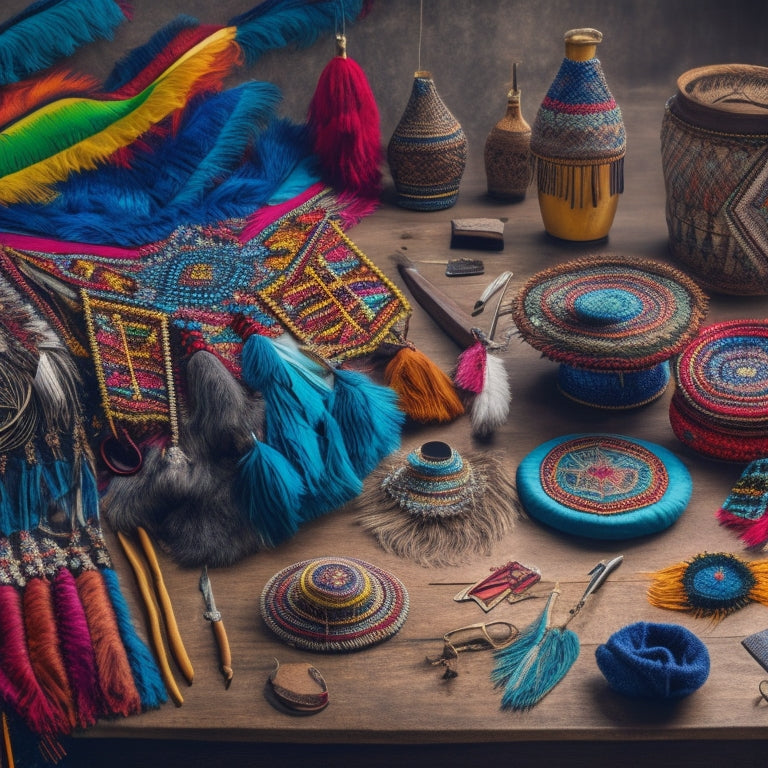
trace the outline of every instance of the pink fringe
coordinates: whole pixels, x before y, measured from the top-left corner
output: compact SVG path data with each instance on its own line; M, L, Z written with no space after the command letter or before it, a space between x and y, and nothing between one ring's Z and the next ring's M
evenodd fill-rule
M478 341L461 353L458 359L454 380L457 386L476 395L483 391L486 373L487 351L482 342Z

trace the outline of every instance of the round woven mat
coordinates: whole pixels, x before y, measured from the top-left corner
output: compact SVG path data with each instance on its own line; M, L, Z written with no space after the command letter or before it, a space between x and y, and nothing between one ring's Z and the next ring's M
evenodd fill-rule
M768 450L768 319L722 321L706 327L685 347L672 366L676 387L670 406L670 419L674 432L683 443L705 455L729 461L747 461L764 456Z
M608 256L576 259L535 274L520 290L513 308L513 316L521 337L552 360L592 370L635 371L650 368L672 357L694 336L707 310L708 299L695 282L680 271L663 263Z
M383 641L397 633L408 615L409 597L404 585L393 575L364 561L352 558L325 557L295 563L276 574L265 584L260 601L261 615L268 627L284 642L302 649L324 652L341 652L358 650Z
M519 465L517 473L518 494L525 511L533 518L565 533L599 539L623 539L655 533L669 527L685 510L692 492L692 480L686 468L676 456L662 447L645 441L609 434L574 434L550 440L529 453Z

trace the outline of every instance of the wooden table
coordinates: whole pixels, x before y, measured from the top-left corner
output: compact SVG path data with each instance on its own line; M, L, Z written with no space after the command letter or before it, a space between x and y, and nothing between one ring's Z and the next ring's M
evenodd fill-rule
M651 607L646 598L647 573L703 551L742 551L736 538L718 524L714 516L743 467L709 460L685 450L672 433L667 415L671 388L653 404L631 411L602 411L573 404L555 391L556 366L515 336L505 356L513 394L509 420L488 445L473 444L467 416L448 426L408 427L402 437L404 450L434 438L448 442L460 451L489 450L498 453L511 473L528 452L548 439L573 432L607 431L649 440L676 452L693 475L694 493L686 512L668 531L646 538L616 543L563 536L526 518L488 556L458 567L427 569L383 552L356 522L354 503L302 528L294 538L274 551L261 553L232 568L210 571L214 590L229 632L235 673L231 688L224 690L211 629L204 619L197 571L184 570L163 559L166 579L196 675L192 687L181 686L186 702L124 720L100 723L70 748L86 764L108 755L109 766L138 764L137 754L158 764L265 765L277 759L291 765L308 761L331 765L413 764L435 759L448 766L502 759L510 765L577 764L611 756L632 764L730 759L743 765L756 759L768 730L768 703L759 700L758 684L766 675L741 646L743 636L768 626L768 610L755 602L718 624ZM504 269L513 269L512 293L536 271L582 254L608 252L665 261L667 242L659 143L664 94L640 91L622 104L629 138L625 190L608 243L593 249L553 242L544 233L534 193L515 206L491 202L484 196L484 173L476 150L454 209L430 213L409 212L393 205L390 188L379 211L349 232L356 244L402 287L391 256L401 251L417 262L420 270L469 310L485 284ZM502 711L489 677L492 659L488 653L463 654L458 678L445 682L424 657L441 652L443 633L484 619L485 615L474 603L454 603L454 593L510 558L539 567L545 579L560 582L563 592L556 612L565 612L581 596L596 562L623 553L624 563L570 625L581 641L580 657L566 678L533 710L522 713ZM370 561L398 575L410 593L410 614L401 632L383 645L353 654L311 655L284 645L269 634L258 613L258 597L266 581L281 568L309 557L350 556ZM676 705L647 705L611 693L595 662L595 648L623 625L640 620L680 623L705 641L711 656L711 673L703 689ZM328 683L331 705L312 717L291 717L272 707L264 696L265 681L275 661L309 660L319 668ZM449 249L450 219L462 216L498 216L506 221L504 251L482 254L487 273L477 278L445 278L441 262L460 254ZM453 366L459 351L414 301L409 337L447 371ZM768 299L712 296L708 320L767 316ZM524 626L542 610L541 599L500 605L487 616ZM116 543L112 550L138 624L143 621L132 578Z

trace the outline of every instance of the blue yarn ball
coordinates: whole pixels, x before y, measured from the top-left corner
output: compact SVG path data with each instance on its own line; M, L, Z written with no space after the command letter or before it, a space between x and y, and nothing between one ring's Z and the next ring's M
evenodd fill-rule
M596 662L612 690L629 697L659 699L679 699L689 695L702 686L709 675L710 661L708 650L702 641L688 629L679 625L647 622L635 622L617 631L603 644L596 649Z

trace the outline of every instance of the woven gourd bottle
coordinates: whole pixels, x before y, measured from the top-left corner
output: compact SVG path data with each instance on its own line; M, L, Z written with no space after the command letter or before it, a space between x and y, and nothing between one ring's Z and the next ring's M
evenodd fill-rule
M416 71L412 91L404 112L389 142L387 155L390 172L397 192L397 202L401 207L423 211L441 210L453 206L457 199L460 183L466 164L468 143L462 127L444 103L438 93L429 71Z
M530 150L531 128L522 116L521 107L521 92L517 87L516 66L515 64L512 90L508 91L506 115L496 123L486 138L484 157L488 195L495 199L511 202L523 201L531 179Z
M539 206L546 231L552 236L570 241L592 241L606 238L612 225L618 204L618 196L623 190L623 162L626 146L625 130L621 112L607 86L600 62L595 56L597 46L603 35L595 29L574 29L565 34L565 58L538 111L532 128L531 151L535 161Z

